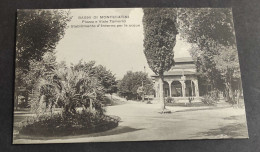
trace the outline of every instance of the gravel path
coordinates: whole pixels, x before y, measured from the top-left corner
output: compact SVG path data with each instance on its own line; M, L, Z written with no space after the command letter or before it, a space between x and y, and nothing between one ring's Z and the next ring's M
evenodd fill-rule
M120 117L121 121L118 127L114 129L100 133L76 136L68 136L56 138L54 137L48 138L26 137L18 139L14 139L14 143L20 144L25 143L59 143L82 142L100 142L123 141L161 140L172 140L195 139L205 139L228 138L248 138L246 120L244 109L227 106L222 106L214 107L210 106L194 107L166 107L173 112L170 114L159 114L160 108L159 103L148 104L132 101L124 101L125 104L107 107L107 115L115 115Z

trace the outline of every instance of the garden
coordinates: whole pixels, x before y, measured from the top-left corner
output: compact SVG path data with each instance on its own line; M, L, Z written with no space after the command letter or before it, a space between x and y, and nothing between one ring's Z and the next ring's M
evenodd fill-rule
M103 131L117 127L120 120L120 118L105 115L105 108L103 103L106 98L105 93L108 91L109 87L105 88L103 84L106 83L98 78L108 78L102 74L106 73L112 77L114 76L108 70L107 72L103 66L95 66L93 62L85 63L80 62L76 65L72 65L70 68L63 64L63 65L52 66L53 71L46 73L39 78L36 83L32 94L28 103L31 111L34 115L21 122L19 134L46 136L73 135L77 134L90 133ZM46 66L46 59L50 57L44 57L42 66Z

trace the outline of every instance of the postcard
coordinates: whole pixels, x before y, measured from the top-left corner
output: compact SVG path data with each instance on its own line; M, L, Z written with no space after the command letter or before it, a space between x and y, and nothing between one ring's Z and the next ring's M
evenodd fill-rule
M248 133L242 84L232 12L232 8L101 8L97 9L17 9L16 56L14 106L13 144L79 143L90 142L150 141L165 140L223 139L248 138Z

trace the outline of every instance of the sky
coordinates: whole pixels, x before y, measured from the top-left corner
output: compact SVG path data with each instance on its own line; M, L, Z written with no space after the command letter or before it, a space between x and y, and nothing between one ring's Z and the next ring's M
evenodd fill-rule
M143 12L141 8L134 8L114 9L111 8L107 9L74 9L70 10L72 18L68 24L68 28L66 29L64 37L61 39L56 48L57 60L58 62L62 61L66 61L67 64L74 63L78 63L81 59L87 62L92 60L96 61L97 66L99 64L103 65L114 73L117 79L121 79L127 71L131 70L134 71L144 71L144 66L146 71L149 75L153 74L148 65L144 54L143 39L144 39L142 22ZM90 25L90 23L82 23L82 19L79 19L79 16L91 16L93 19L84 19L84 21L94 21L93 16L107 16L122 15L129 15L129 17L124 24L133 25L141 25L138 27L93 27L71 28L72 25ZM177 34L177 39L176 44L174 48L174 58L183 57L190 57L188 50L190 49L191 45L180 39Z

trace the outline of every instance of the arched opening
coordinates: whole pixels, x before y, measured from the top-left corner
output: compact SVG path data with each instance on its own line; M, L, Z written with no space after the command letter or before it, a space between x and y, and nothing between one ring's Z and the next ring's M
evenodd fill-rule
M171 89L172 97L182 97L182 84L178 81L173 81L171 85Z
M167 81L166 83L164 80L163 87L164 91L163 89L164 93L164 97L169 97L170 95L169 85Z
M194 82L190 80L186 80L185 83L186 87L185 92L186 97L195 96L196 96L195 91L195 86Z

